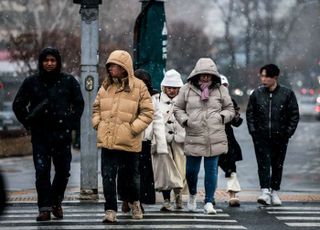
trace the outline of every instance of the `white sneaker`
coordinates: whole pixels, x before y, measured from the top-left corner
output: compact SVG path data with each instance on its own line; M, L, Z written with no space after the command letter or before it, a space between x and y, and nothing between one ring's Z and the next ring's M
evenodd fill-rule
M188 210L192 212L196 212L197 208L196 199L196 195L189 195L189 199L187 205Z
M258 197L257 202L263 205L270 205L271 203L271 195L269 191L269 189L262 189L262 194Z
M207 202L204 206L204 213L209 214L216 214L217 213L213 206L214 205L210 202Z
M277 191L273 190L271 194L271 201L272 205L277 206L281 206L282 202L279 197Z

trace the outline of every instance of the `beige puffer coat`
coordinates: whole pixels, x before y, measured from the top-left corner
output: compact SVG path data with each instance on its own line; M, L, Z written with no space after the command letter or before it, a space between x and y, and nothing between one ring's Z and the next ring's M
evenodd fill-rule
M143 81L136 78L133 73L132 58L128 52L120 50L118 50L111 53L105 65L112 63L122 66L128 72L128 80L124 81L121 87L117 88L110 75L108 75L102 86L99 90L93 106L92 124L95 129L97 129L97 146L104 148L127 151L134 152L141 152L141 147L142 135L144 131L152 121L153 117L153 107L151 97Z
M201 58L198 62L188 78L189 82L180 89L174 109L175 116L179 123L184 126L186 130L185 147L184 151L186 155L209 157L227 153L228 149L227 137L225 131L225 123L226 123L232 120L235 114L234 107L227 88L219 84L209 90L209 101L202 101L200 96L202 91L190 82L190 79L200 74L211 74L221 78L214 63L210 58ZM186 120L187 122L185 127Z

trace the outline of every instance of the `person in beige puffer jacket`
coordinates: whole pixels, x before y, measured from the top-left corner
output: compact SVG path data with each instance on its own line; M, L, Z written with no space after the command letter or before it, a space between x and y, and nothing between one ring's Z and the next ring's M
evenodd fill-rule
M184 144L184 151L187 157L186 170L186 177L190 194L187 206L190 212L197 210L196 203L196 199L198 175L202 158L204 158L205 178L205 201L204 212L208 214L217 214L213 206L215 189L216 190L218 170L218 156L221 154L226 154L228 150L228 143L225 131L225 124L233 119L235 113L232 101L227 88L221 85L220 75L215 64L211 58L200 58L195 67L187 79L188 83L181 88L174 108L174 113L177 120L186 130L186 135Z
M132 58L128 52L121 50L116 50L111 53L106 63L107 76L99 90L93 105L92 124L97 131L97 146L101 148L101 171L103 182L103 188L105 200L105 216L102 222L113 222L117 221L116 217L117 207L116 176L117 177L118 170L124 170L128 172L128 177L124 178L129 182L127 194L128 200L132 210L132 217L135 219L143 219L143 214L140 206L139 197L140 177L138 168L139 164L139 153L141 150L143 132L153 120L153 107L151 97L145 84L134 76Z

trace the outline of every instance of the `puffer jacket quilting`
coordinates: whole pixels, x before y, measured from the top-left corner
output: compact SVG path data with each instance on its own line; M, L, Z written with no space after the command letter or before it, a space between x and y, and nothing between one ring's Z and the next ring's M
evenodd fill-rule
M200 96L201 91L189 83L188 83L180 89L174 110L176 119L182 126L187 120L185 144L185 155L202 156L214 156L227 153L228 149L227 137L225 131L225 124L233 119L235 113L232 102L226 87L222 86L210 89L209 94L209 101L201 101ZM221 115L225 116L223 120Z
M95 129L97 129L97 147L120 150L132 152L141 152L141 147L142 135L144 131L152 121L153 117L153 107L151 97L143 81L139 80L133 75L132 60L129 54L124 51L114 51L107 60L106 66L110 63L116 63L123 67L128 72L128 83L120 90L112 81L111 77L108 75L102 86L99 90L93 106L92 124Z

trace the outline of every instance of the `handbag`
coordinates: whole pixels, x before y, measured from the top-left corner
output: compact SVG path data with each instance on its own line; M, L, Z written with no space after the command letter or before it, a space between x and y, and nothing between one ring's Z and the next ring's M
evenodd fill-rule
M176 188L178 188L182 189L183 187L183 179L180 174L176 165L170 154L156 154L152 155L153 164L154 178L155 183L154 183L156 191L169 190Z

